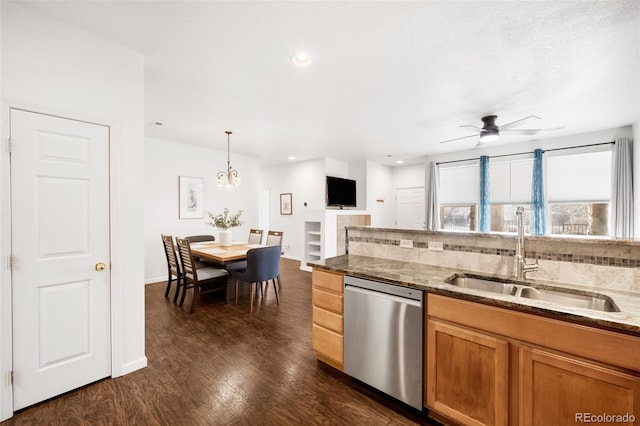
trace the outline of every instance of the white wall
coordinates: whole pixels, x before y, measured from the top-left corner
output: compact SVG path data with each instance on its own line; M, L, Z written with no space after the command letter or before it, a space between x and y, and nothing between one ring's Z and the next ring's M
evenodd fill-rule
M326 161L322 158L312 160L263 168L261 172L262 178L261 189L270 190L270 229L283 231L283 245L285 256L297 259L302 259L304 251L304 238L303 234L304 226L303 211L325 210ZM292 215L280 215L279 204L280 193L292 193Z
M3 130L2 141L6 139L8 106L17 105L40 111L111 125L112 257L112 374L117 376L146 366L144 318L144 243L143 224L144 198L140 193L144 177L144 59L140 54L66 25L34 13L14 3L1 2L1 73ZM0 277L0 345L4 349L0 356L0 377L6 378L10 367L11 335L6 321L11 307L6 289L11 287L5 267ZM8 214L8 180L4 179L9 162L4 146L0 153L2 216L0 234L4 255L9 241ZM11 388L3 378L0 382L1 420L12 414Z
M367 166L367 161L348 162L348 174L347 178L352 179L356 181L356 209L361 210L365 210L369 202L368 197L368 190L369 186Z
M226 206L232 214L239 210L244 210L241 219L244 225L232 229L234 241L247 241L249 229L258 227L258 205L260 182L259 166L256 158L237 155L231 152L231 163L233 168L239 172L241 184L235 187L216 187L216 173L226 169L227 152L181 143L150 138L145 138L145 175L144 201L145 211L144 235L145 241L145 282L149 283L167 280L167 266L160 235L165 234L182 237L190 235L211 234L218 239L220 231L205 224L209 217L205 214L203 219L180 219L178 207L179 185L179 176L204 177L204 211L210 211L215 214L220 213Z
M371 225L375 227L393 227L395 223L395 191L392 178L393 168L389 166L369 161L366 162L367 168L366 178L367 190L367 202L366 209L371 215Z
M419 164L393 167L392 172L393 189L404 188L408 188L425 187L425 178L427 167L426 163Z

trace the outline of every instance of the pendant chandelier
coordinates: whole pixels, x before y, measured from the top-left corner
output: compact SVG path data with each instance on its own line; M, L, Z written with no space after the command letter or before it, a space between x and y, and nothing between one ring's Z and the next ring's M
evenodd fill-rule
M230 135L233 133L230 131L224 131L227 135L227 144L228 152L227 171L221 171L217 173L217 180L216 182L217 186L222 187L222 186L231 187L238 185L241 183L238 172L231 167L230 158Z

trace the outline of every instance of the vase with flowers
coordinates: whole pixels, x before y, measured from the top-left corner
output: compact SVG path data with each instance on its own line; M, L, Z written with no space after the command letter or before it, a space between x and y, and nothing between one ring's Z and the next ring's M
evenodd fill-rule
M219 229L220 243L223 246L228 246L232 245L232 233L231 228L240 226L244 223L239 219L244 210L240 210L234 214L230 215L228 208L224 208L223 212L219 214L214 214L210 212L206 212L209 218L209 220L205 223L215 228Z

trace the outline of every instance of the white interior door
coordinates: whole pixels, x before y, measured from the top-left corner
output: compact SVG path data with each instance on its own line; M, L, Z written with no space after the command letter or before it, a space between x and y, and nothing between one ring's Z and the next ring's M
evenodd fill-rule
M425 229L425 190L423 186L416 188L400 188L396 190L396 225L398 228L411 229Z
M13 325L14 411L108 376L111 372L110 339L109 178L109 127L12 109L10 113L11 153L11 181Z

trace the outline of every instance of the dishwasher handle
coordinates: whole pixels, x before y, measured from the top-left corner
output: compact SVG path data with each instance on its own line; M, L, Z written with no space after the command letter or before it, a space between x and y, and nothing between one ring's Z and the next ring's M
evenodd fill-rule
M392 301L400 303L417 307L422 307L422 302L418 300L407 298L386 293L379 291L375 291L362 288L345 284L345 292L352 292L374 297L380 297Z

